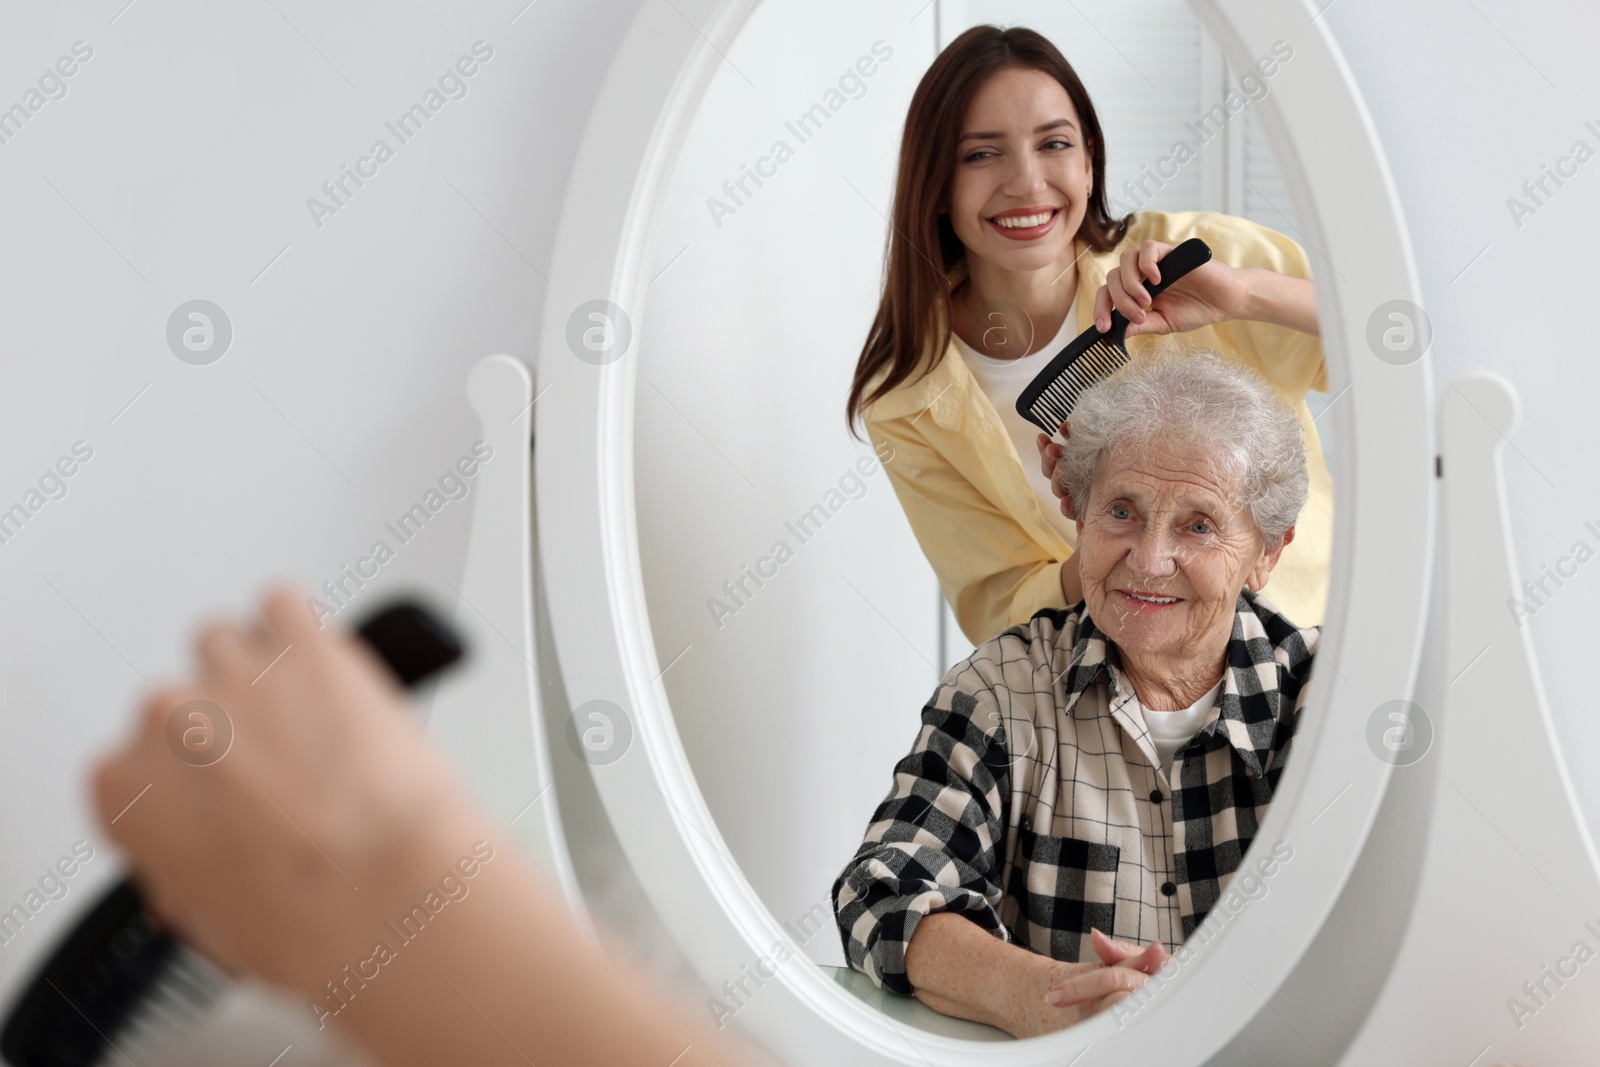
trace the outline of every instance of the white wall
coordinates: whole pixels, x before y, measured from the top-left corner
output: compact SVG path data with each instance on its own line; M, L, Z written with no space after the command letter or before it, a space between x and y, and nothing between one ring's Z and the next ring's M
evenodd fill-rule
M187 630L210 610L242 607L273 574L318 584L382 536L382 522L417 500L476 433L460 387L471 361L494 350L531 357L565 165L627 4L315 5L296 0L222 7L178 0L7 8L0 16L0 106L18 99L78 39L95 54L0 152L6 231L0 246L0 505L18 500L77 439L96 454L0 553L0 816L0 901L9 904L88 828L81 781L88 756L121 731L140 692L188 663ZM730 753L775 722L792 723L788 744L708 793L758 884L785 842L759 839L775 810L763 788L807 789L794 814L859 823L888 782L879 751L904 747L932 672L936 623L916 617L929 596L882 473L778 579L720 632L709 629L703 601L729 572L706 561L751 562L778 521L816 498L857 453L844 436L837 402L871 304L881 222L842 178L883 205L894 146L861 148L870 115L902 106L931 49L931 27L912 22L890 37L899 7L886 5L806 36L792 58L749 71L752 114L704 146L724 177L881 35L897 49L878 77L715 238L689 212L665 221L661 254L691 247L656 283L664 299L685 267L736 272L741 262L720 260L738 229L783 255L779 224L792 221L857 250L831 269L796 276L790 300L757 309L650 302L651 323L676 321L682 343L715 343L715 315L762 326L772 345L729 354L712 376L644 336L638 406L645 438L660 444L659 484L640 479L641 514L671 515L674 538L703 540L708 554L677 572L661 541L645 537L662 663L694 644L667 676L700 768L716 750L693 740L723 729ZM1439 387L1470 368L1498 368L1521 389L1526 413L1506 467L1519 560L1527 573L1558 561L1600 516L1589 409L1600 386L1586 296L1600 281L1585 241L1600 213L1600 162L1590 162L1519 228L1505 202L1580 139L1600 149L1600 80L1586 51L1600 29L1600 11L1574 2L1338 0L1324 13L1365 93L1408 215L1430 314ZM1591 714L1600 566L1587 564L1529 622L1558 731L1576 773L1600 754L1600 725ZM304 202L480 38L495 56L336 216L315 227ZM760 706L745 687L730 719L711 718L709 698L724 695L697 653L748 651L793 614L796 665L774 685L783 704ZM380 574L379 588L417 582L444 596L461 571L469 507L453 503ZM233 348L210 367L180 363L163 338L168 315L194 297L218 302L234 323ZM837 697L853 688L875 695L854 710L858 764L818 763L832 745L793 710L847 718ZM827 890L821 871L812 882L764 887L780 919ZM53 904L0 957L5 976L66 912ZM793 325L821 307L831 346L801 349ZM885 665L870 679L837 649L882 651ZM724 410L759 396L769 417L731 422ZM1577 781L1591 825L1600 819L1600 781ZM592 810L572 815L583 847L603 831ZM845 534L889 530L861 559ZM846 584L848 577L907 637L900 641ZM801 35L799 16L778 14L772 25ZM817 854L835 855L840 841L816 838ZM725 451L750 484L712 454Z
M1600 551L1600 540L1584 523L1600 528L1600 444L1593 435L1592 397L1600 390L1600 370L1586 296L1600 285L1600 264L1583 252L1600 219L1600 160L1591 160L1529 216L1515 222L1507 202L1583 139L1591 155L1600 151L1600 78L1588 50L1600 29L1600 9L1572 0L1561 2L1390 5L1367 0L1344 0L1326 13L1358 84L1362 86L1406 212L1427 310L1434 326L1433 356L1438 390L1468 370L1492 369L1506 376L1521 393L1522 421L1504 454L1510 518L1520 572L1533 577L1571 553L1579 540ZM1594 649L1600 630L1600 566L1582 565L1527 621L1554 723L1592 835L1600 823L1600 725L1592 700L1600 681ZM1469 661L1450 665L1453 684L1471 685ZM1489 861L1520 862L1508 850ZM1498 829L1516 841L1515 826Z
M467 368L484 354L503 350L532 359L555 212L584 109L625 8L540 4L515 17L523 4L211 4L173 0L7 7L0 14L0 108L16 102L80 39L94 54L0 149L0 196L7 209L0 249L0 509L20 500L51 464L81 438L94 450L61 498L44 505L0 550L0 898L8 908L75 839L92 835L83 797L87 759L124 731L141 693L190 664L189 631L209 612L247 607L269 577L289 576L316 587L386 537L397 552L351 606L357 614L392 589L421 584L448 607L461 576L472 498L448 504L411 543L401 546L382 525L420 499L478 434L463 392ZM230 350L207 367L181 362L167 346L166 323L175 307L197 297L220 304L234 326ZM480 39L494 54L406 145L384 129ZM398 151L336 215L315 226L305 201L383 137ZM81 880L64 903L50 905L0 952L0 976L11 977L88 888ZM109 878L114 860L105 849L80 878Z

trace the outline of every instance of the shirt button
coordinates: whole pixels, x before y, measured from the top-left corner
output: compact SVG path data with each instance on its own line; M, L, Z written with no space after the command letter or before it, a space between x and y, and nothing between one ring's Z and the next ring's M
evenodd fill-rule
M1163 800L1163 795L1159 789L1154 789L1150 794L1149 799L1154 803L1161 803Z
M1173 882L1168 881L1161 885L1161 892L1166 896L1170 897L1176 894L1177 888Z

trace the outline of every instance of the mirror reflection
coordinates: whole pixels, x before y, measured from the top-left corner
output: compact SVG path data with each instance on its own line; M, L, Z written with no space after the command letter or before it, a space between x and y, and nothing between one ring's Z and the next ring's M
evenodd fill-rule
M679 158L658 234L638 363L635 473L641 555L661 674L694 772L731 855L805 954L866 995L885 993L1019 1036L1058 1030L1104 1010L1134 1011L1142 987L1228 894L1261 884L1293 851L1256 837L1291 751L1325 609L1333 488L1315 415L1329 400L1312 283L1316 254L1300 234L1253 111L1295 50L1284 41L1246 70L1231 70L1185 3L915 3L817 8L772 0L759 6L726 56ZM1049 437L1017 412L1018 395L1087 330L1113 328L1113 312L1126 319L1126 367L1084 375L1069 420ZM1197 237L1211 256L1152 299L1166 255ZM761 979L732 975L712 1009L726 1018L759 993Z

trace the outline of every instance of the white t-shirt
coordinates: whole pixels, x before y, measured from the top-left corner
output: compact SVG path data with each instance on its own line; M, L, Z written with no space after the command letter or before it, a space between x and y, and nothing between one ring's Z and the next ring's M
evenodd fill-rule
M1170 786L1174 786L1172 775L1175 755L1205 724L1220 692L1223 682L1219 679L1218 683L1196 703L1185 709L1166 711L1145 709L1136 696L1129 702L1130 709L1142 718L1161 760L1161 764Z
M966 365L995 408L1016 450L1024 472L1046 518L1071 547L1076 543L1076 525L1061 513L1060 502L1040 468L1036 438L1040 430L1017 413L1015 406L1019 394L1077 334L1076 307L1065 316L1056 336L1036 352L1019 358L999 359L980 353L956 335L955 341Z

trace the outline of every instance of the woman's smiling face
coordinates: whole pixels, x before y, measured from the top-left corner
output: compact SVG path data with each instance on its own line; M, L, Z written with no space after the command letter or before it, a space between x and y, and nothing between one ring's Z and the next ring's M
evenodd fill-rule
M957 148L949 211L954 230L969 252L1011 270L1037 270L1071 256L1071 244L1084 218L1092 184L1092 163L1078 114L1064 88L1051 75L1029 68L1007 68L991 76L976 92L966 111ZM1018 218L1031 225L1016 226Z
M1174 663L1221 655L1231 634L1237 598L1246 583L1257 590L1264 585L1284 546L1267 551L1251 515L1226 476L1194 448L1159 439L1132 455L1118 447L1106 456L1078 522L1079 564L1089 616L1118 646L1137 655L1170 659Z

